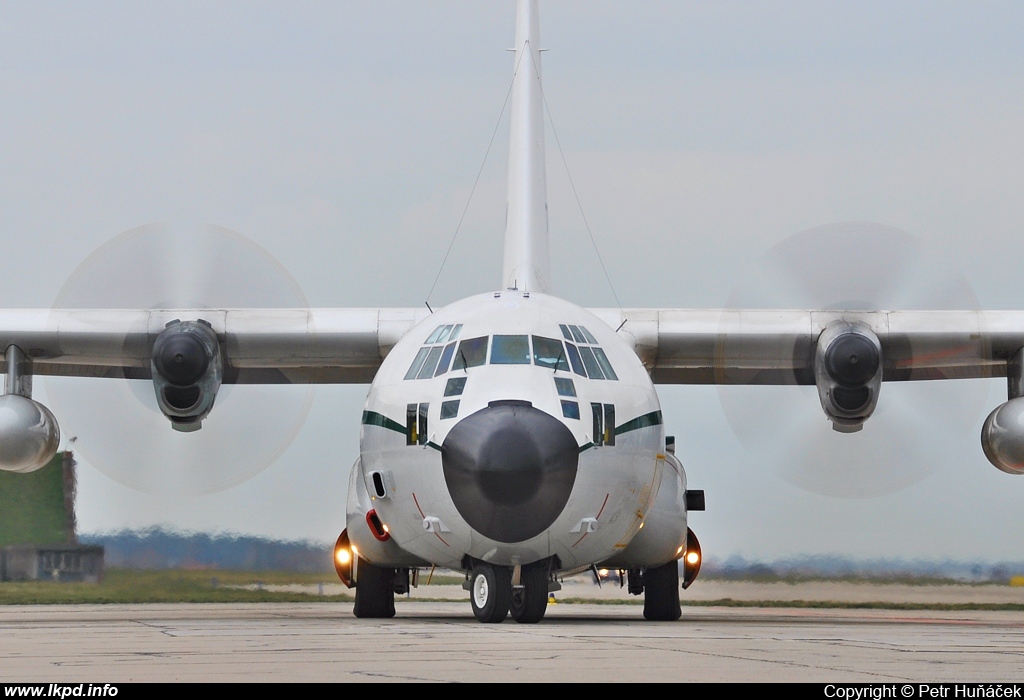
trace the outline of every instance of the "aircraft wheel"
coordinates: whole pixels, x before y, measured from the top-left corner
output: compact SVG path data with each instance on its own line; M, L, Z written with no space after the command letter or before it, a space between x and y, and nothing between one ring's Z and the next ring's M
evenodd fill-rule
M547 608L548 592L548 564L546 560L530 565L524 566L521 571L521 579L522 587L512 591L510 611L512 618L519 623L537 623L543 618Z
M673 560L659 567L647 568L643 575L645 597L644 602L644 619L652 621L675 621L681 617L681 609L679 597L680 584L677 560Z
M484 563L479 563L471 570L471 589L470 594L473 611L477 620L484 623L499 623L505 620L509 612L512 592L511 585L511 573L507 567L495 566Z
M358 560L354 614L358 618L390 618L395 616L394 595L394 585L395 569L375 566L361 558Z

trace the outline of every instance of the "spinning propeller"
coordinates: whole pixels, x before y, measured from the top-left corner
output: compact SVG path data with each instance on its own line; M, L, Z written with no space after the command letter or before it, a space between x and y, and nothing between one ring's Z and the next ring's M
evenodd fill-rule
M161 385L148 379L47 378L47 391L52 408L76 451L100 471L125 486L147 493L199 495L221 491L251 478L275 461L296 437L312 404L312 386L220 384L220 376L213 377L210 361L223 363L215 335L204 326L201 309L234 308L309 308L299 285L270 253L242 235L223 228L153 224L126 231L98 249L75 270L55 300L54 309L182 309L180 333L161 337L154 363L169 380ZM216 403L201 422L176 424L176 430L158 406L157 391L173 405L187 405L198 389L181 388L205 375L211 375L205 400Z
M815 386L720 386L719 394L729 425L760 467L770 465L788 482L817 494L848 498L866 498L896 492L927 477L964 444L974 444L989 389L983 382L964 380L956 382L885 382L881 387L876 411L860 431L848 434L836 432L822 411ZM763 308L847 310L974 310L980 306L967 281L928 253L923 244L908 233L881 224L854 222L825 225L804 231L777 244L764 257L758 271L736 288L729 301L728 308Z

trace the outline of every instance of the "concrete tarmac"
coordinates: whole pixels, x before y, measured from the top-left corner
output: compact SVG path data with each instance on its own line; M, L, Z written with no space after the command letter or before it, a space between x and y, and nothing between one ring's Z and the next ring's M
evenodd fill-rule
M1024 586L1010 586L1003 584L913 584L815 580L811 581L765 583L749 581L710 579L701 580L680 595L683 601L712 602L724 600L788 602L792 601L857 603L982 604L1014 604L1024 606ZM596 586L589 577L581 576L565 580L556 597L592 600L603 602L642 603L642 597L631 595L617 584L607 582L601 587ZM411 590L409 596L413 599L468 601L468 593L459 585L423 585ZM340 583L326 583L321 585L263 585L263 589L317 594L338 595L352 592ZM242 587L256 589L256 584Z
M639 605L553 604L541 624L523 626L510 620L498 625L483 625L474 620L467 600L435 603L398 600L395 619L361 620L352 617L351 604L244 604L9 606L0 608L0 681L64 682L195 681L251 682L356 681L497 681L594 682L706 681L919 682L1024 681L1024 613L701 607L684 607L683 620L673 623L644 623Z

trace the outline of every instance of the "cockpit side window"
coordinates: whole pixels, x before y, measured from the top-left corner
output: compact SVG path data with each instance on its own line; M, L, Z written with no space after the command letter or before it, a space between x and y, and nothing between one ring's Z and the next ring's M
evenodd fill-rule
M440 335L432 342L437 343L443 343L447 341L449 335L453 329L453 325L445 325L442 329Z
M569 371L569 367L564 348L560 340L547 338L539 336L533 336L533 348L534 364L543 367L556 370Z
M556 377L554 380L557 392L559 396L572 397L576 397L577 395L574 383L571 378L562 378Z
M452 378L447 381L444 393L445 397L462 395L466 385L467 379L465 376Z
M419 350L410 368L404 378L405 380L415 379L421 368L425 360L430 349L425 347Z
M443 350L442 346L436 346L430 348L422 367L420 371L417 375L417 379L423 379L432 377L437 366L438 362Z
M429 407L429 403L411 403L407 405L407 424L406 429L407 445L423 445L427 443L428 416Z
M588 376L593 379L605 379L604 375L595 357L593 350L590 347L582 346L579 348Z
M530 364L530 352L528 336L524 335L494 335L491 353L491 364Z
M580 328L574 325L570 325L569 329L573 336L573 339L578 343L586 343L587 339L579 329Z
M562 334L566 340L565 346L572 369L578 375L600 380L617 380L618 378L605 352L598 344L596 337L583 325L558 324Z
M451 371L484 365L486 361L488 345L488 336L467 339L460 342L458 349L455 355L455 360Z
M584 377L587 376L579 350L571 343L566 342L566 347L568 354L574 373Z
M456 343L452 342L445 346L439 362L434 376L439 376L447 372L453 355Z
M424 342L424 347L420 348L404 378L408 380L415 379L424 379L442 375L447 372L455 349L455 342L459 336L462 328L462 324L448 324L436 327ZM484 351L486 354L486 338L484 338Z
M433 344L439 342L439 338L444 331L446 326L438 326L425 341L426 345ZM451 328L449 325L448 329L450 332Z
M603 372L606 378L610 380L617 380L618 378L613 369L604 351L599 347L594 347L593 350L595 357Z

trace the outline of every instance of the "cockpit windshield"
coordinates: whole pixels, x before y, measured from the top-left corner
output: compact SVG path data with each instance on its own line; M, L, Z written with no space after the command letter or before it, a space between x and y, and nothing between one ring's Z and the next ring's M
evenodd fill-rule
M432 332L418 352L405 376L406 380L430 378L454 371L485 365L533 365L555 371L572 372L582 377L601 380L618 380L617 376L606 354L589 331L584 326L561 324L559 328L565 340L535 335L500 335L475 337L456 342L462 329L462 324L440 325Z

